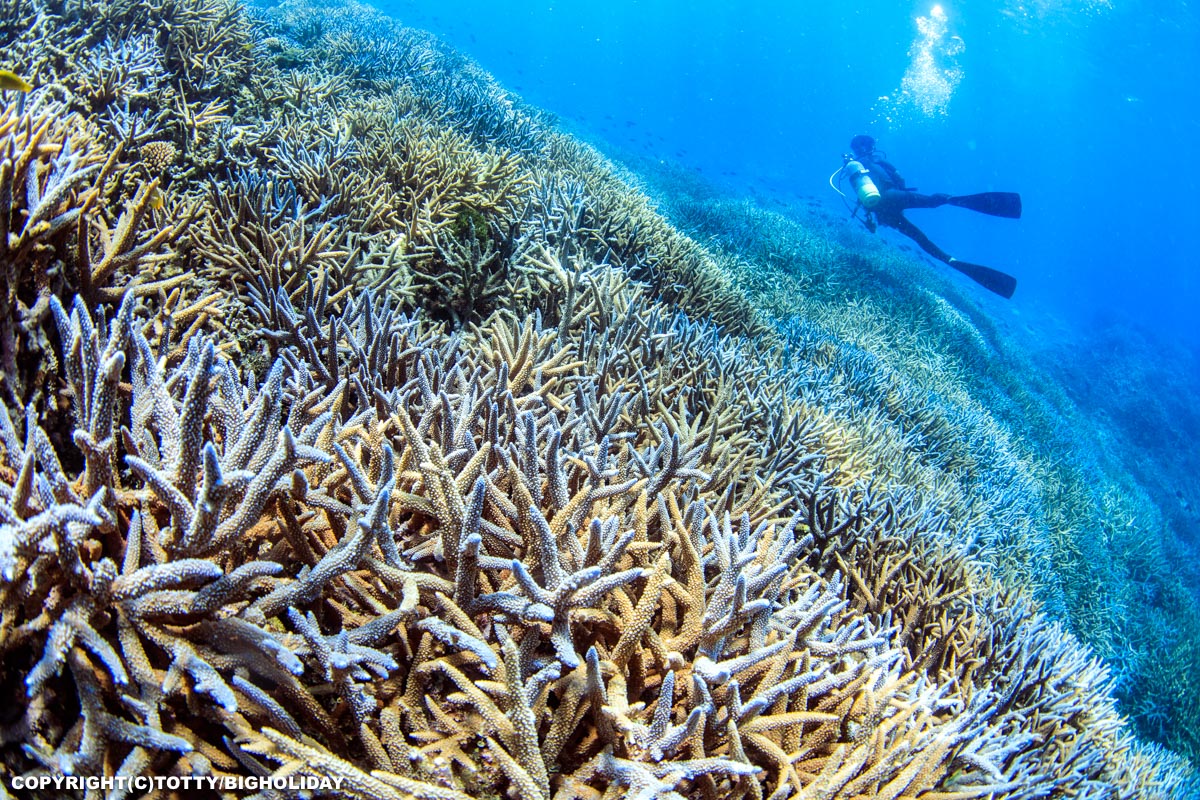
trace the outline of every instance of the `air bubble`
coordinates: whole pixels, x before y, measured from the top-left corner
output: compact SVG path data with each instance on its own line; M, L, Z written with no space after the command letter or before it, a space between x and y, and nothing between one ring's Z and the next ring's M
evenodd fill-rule
M889 95L880 97L874 108L877 121L881 119L892 125L915 119L947 116L951 99L964 74L956 61L965 50L965 43L960 37L949 32L948 17L940 5L935 5L928 16L918 17L916 21L918 33L908 51L909 63L898 89Z

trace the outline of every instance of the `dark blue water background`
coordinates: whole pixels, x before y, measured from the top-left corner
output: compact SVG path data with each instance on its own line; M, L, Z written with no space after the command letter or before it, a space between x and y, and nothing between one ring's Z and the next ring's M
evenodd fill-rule
M941 3L945 20L923 36L917 18L934 19L932 2L880 0L757 3L548 0L533 2L380 0L381 8L404 23L436 32L526 99L614 143L690 166L769 202L811 195L835 202L824 182L855 132L870 131L913 184L928 192L1021 191L1026 217L1015 223L952 209L910 212L910 217L951 254L1017 274L1021 282L1015 301L995 308L1037 335L1056 337L1115 316L1132 320L1171 340L1200 347L1200 281L1194 237L1200 205L1200 87L1200 10L1178 1L980 0ZM916 77L916 102L897 102L906 72ZM957 84L939 87L938 75L957 69ZM933 57L929 70L920 60L924 45Z

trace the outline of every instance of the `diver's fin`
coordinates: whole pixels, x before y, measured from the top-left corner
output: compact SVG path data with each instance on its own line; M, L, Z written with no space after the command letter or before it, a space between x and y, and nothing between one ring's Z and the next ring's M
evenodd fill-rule
M1019 193L1005 192L986 192L977 194L951 197L948 202L953 205L989 215L1015 219L1020 218L1022 211L1021 199Z
M961 272L985 288L1007 299L1012 297L1015 291L1017 281L1015 277L988 267L969 263L953 258L947 263L951 267Z

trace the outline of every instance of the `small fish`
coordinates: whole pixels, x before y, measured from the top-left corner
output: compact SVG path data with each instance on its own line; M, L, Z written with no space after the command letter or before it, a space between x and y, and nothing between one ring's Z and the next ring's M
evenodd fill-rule
M14 90L27 93L33 89L33 85L15 73L6 69L0 69L0 89L7 90Z
M163 209L165 204L165 194L156 186L150 193L148 201L150 208L156 211Z

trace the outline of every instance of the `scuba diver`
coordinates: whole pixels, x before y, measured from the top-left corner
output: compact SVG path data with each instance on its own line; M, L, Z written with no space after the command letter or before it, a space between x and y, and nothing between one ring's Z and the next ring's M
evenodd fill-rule
M860 133L850 141L852 154L843 156L844 165L830 177L830 184L845 200L846 196L838 187L843 178L848 180L858 198L852 214L857 219L860 206L865 212L864 225L873 233L878 224L893 228L915 241L925 252L963 273L986 288L1009 299L1015 291L1016 281L1014 277L990 268L961 261L949 255L935 244L904 216L904 211L913 208L933 208L948 204L990 215L1015 219L1021 216L1021 202L1019 194L1007 192L991 192L959 196L944 194L923 195L907 185L899 171L876 150L874 137Z

